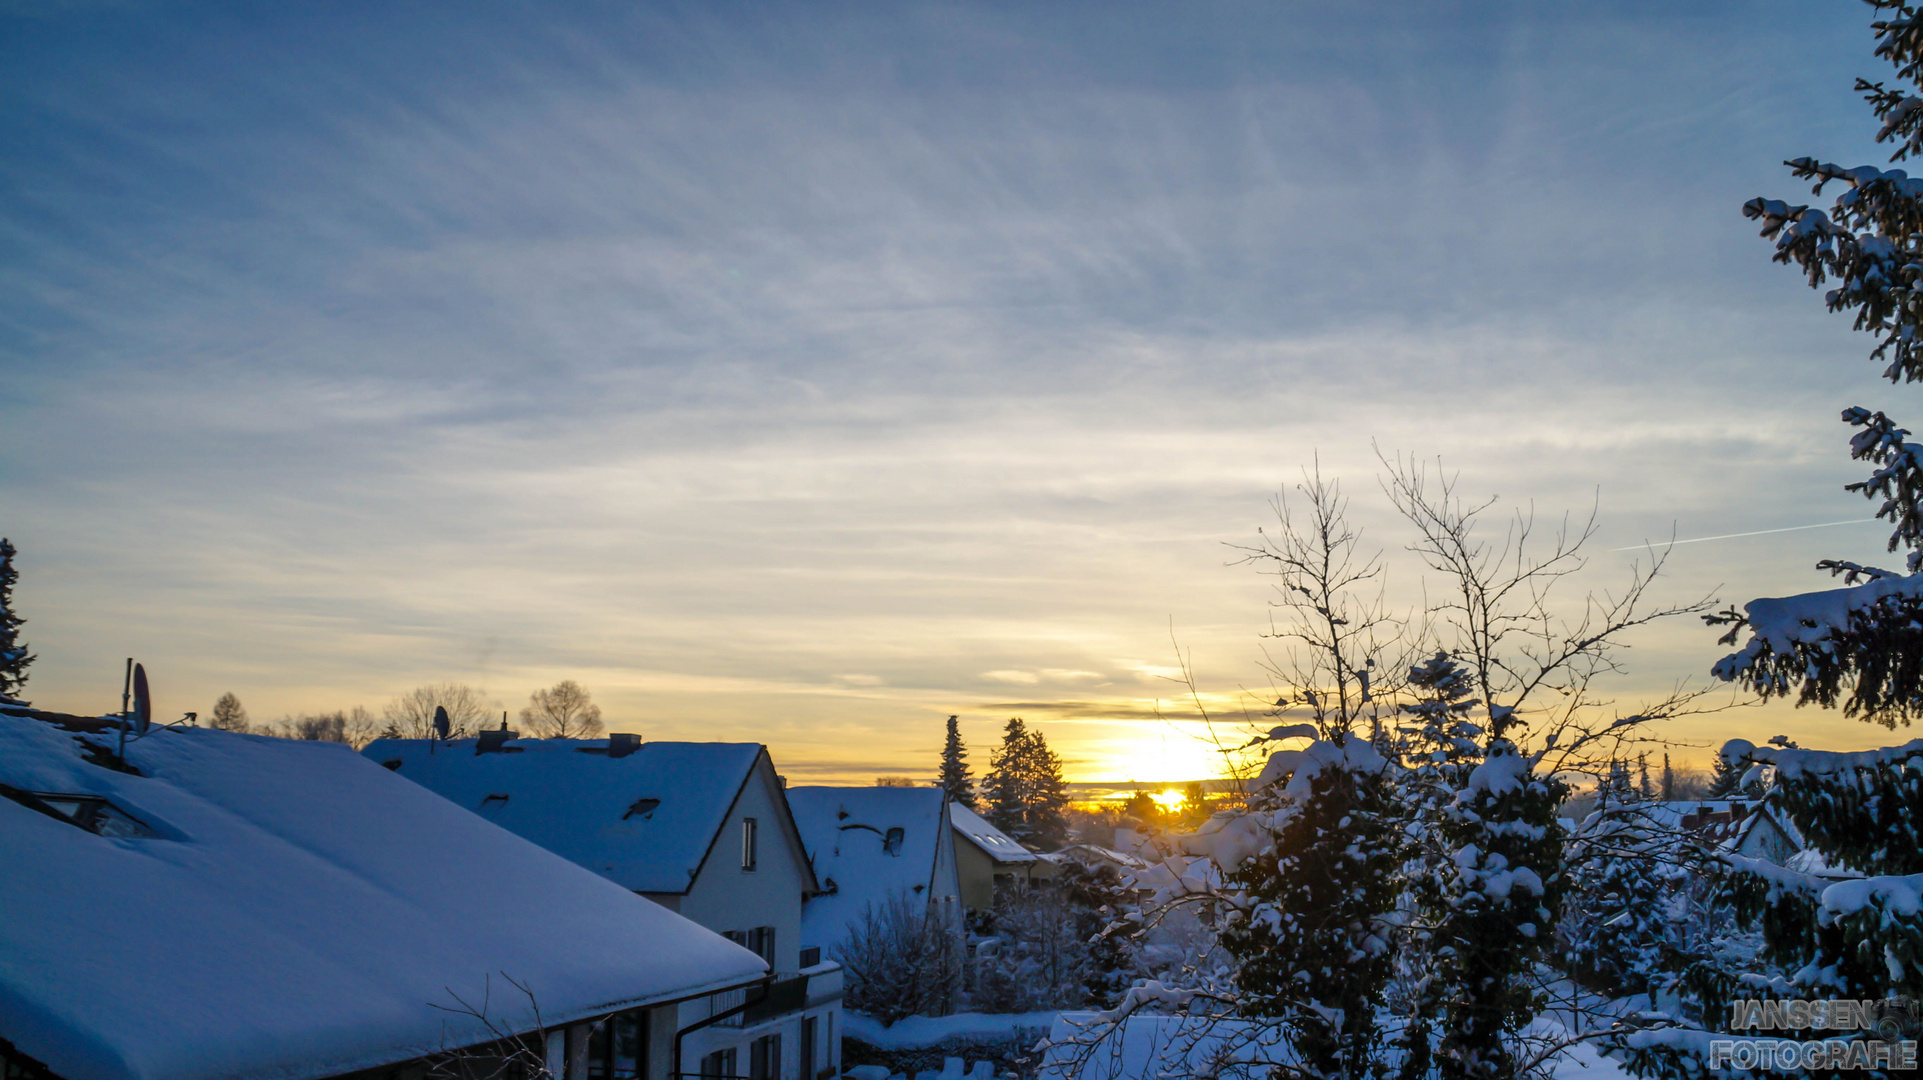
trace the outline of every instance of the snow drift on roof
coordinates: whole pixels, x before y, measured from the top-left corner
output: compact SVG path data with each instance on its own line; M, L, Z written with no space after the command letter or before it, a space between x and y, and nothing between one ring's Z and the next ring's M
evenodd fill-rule
M757 956L394 775L338 744L282 740L201 729L158 730L126 748L135 776L83 762L77 736L36 720L0 713L0 783L16 789L101 796L157 835L110 839L0 797L0 982L0 1035L70 1080L330 1076L485 1040L477 1023L432 1007L454 1004L449 990L479 1003L492 977L491 1017L519 1031L534 1027L527 1003L503 983L502 972L531 986L546 1023L565 1022L751 979L766 968Z
M399 762L396 772L443 797L632 891L663 893L685 893L761 752L760 744L650 742L624 757L609 757L606 740L532 739L506 741L500 751L477 754L475 739L456 740L378 740L362 751L368 759L385 764Z
M832 948L844 941L848 927L872 905L878 908L893 894L904 893L927 900L936 884L936 863L946 819L943 810L945 795L939 788L863 788L803 787L788 789L789 802L822 888L836 891L810 898L803 910L802 944ZM890 829L902 830L892 855L888 839Z
M950 815L954 828L997 862L1006 863L1024 863L1037 861L1038 856L988 822L978 814L959 803L950 803Z

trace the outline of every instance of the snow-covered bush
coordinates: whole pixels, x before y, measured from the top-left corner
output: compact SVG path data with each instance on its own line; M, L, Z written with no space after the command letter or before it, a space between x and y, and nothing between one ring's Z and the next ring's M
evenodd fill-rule
M1051 885L1034 887L1017 884L998 890L993 908L970 918L976 943L969 990L969 1008L980 1013L1012 1013L1114 1006L1138 974L1136 942L1127 934L1107 934L1108 927L1133 907L1133 895L1112 868L1064 862Z
M926 901L900 890L879 905L869 905L845 942L834 950L834 956L845 968L844 1002L847 1008L868 1014L887 1025L911 1015L944 1016L954 1011L962 988L963 944L958 933L942 921Z

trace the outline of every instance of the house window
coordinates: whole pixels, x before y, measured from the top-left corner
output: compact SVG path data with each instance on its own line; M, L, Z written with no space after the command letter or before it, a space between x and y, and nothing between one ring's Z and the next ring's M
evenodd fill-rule
M723 937L759 955L773 968L775 963L774 959L775 941L775 927L756 927L747 931L723 931Z
M587 1056L587 1075L590 1080L638 1080L645 1075L647 1016L645 1010L636 1010L609 1017L590 1032Z
M113 838L154 838L157 834L145 824L100 796L49 792L31 792L0 785L0 794L44 815L63 821L101 836Z
M730 1048L709 1053L701 1059L700 1074L704 1080L726 1080L737 1077L736 1068L737 1059L735 1048Z
M819 965L821 961L821 950L819 946L803 948L800 953L800 966L805 969Z
M750 1048L751 1056L749 1080L781 1080L781 1035L775 1034L755 1039Z
M815 1075L818 1021L815 1016L808 1016L803 1018L800 1030L800 1041L798 1049L798 1072L801 1080L808 1080Z
M757 868L758 852L758 828L756 818L744 818L742 825L742 870L753 871Z

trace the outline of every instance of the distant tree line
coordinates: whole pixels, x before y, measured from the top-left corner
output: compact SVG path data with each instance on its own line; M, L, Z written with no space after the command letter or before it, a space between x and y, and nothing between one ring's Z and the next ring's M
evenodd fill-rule
M443 682L419 686L392 699L377 716L358 704L350 709L286 715L276 720L253 721L235 693L223 693L209 714L209 726L221 730L303 740L338 742L360 749L377 738L432 738L436 713L444 709L450 721L450 737L468 737L490 725L493 714L483 690L464 683ZM604 732L601 709L579 683L566 679L550 688L535 691L519 713L524 735L545 738L588 738Z

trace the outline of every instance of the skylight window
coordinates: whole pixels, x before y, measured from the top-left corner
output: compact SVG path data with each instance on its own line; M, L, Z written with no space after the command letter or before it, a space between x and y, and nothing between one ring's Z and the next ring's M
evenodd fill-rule
M30 792L0 785L0 793L28 808L102 836L113 838L154 838L158 833L102 796L51 792Z

